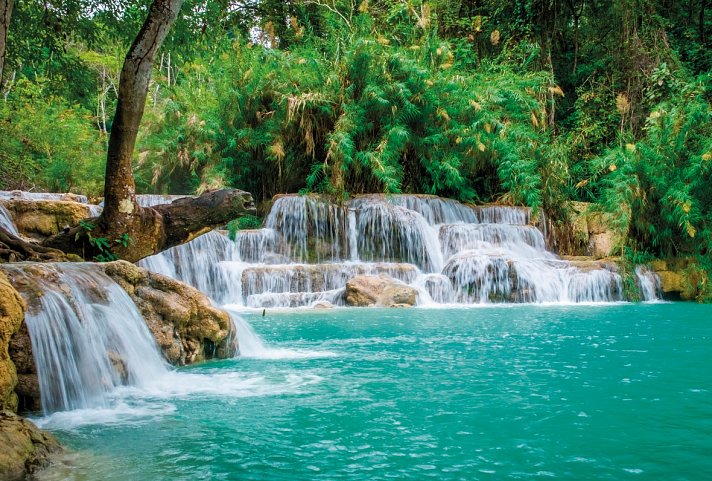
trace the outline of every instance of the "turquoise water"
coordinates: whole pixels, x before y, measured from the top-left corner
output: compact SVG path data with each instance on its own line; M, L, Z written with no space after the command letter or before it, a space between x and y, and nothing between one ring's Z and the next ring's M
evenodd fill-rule
M40 421L76 452L67 457L66 464L45 472L44 479L121 480L375 480L398 479L480 480L515 479L712 480L712 306L678 304L582 306L520 306L464 309L344 310L308 311L245 316L252 326L274 350L264 359L239 359L205 364L181 370L150 389L121 391L113 409L58 414Z

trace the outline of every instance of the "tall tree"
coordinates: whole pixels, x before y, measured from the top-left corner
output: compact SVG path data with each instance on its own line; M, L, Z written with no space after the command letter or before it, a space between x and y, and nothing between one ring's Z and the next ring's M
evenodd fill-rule
M6 48L8 31L13 9L14 0L0 0L0 86L1 86L3 75L3 71L6 55Z
M142 208L137 204L132 166L135 143L146 101L152 69L156 56L179 12L184 0L154 0L143 25L126 56L121 73L116 114L112 126L108 148L105 181L105 207L95 226L96 231L87 232L86 226L79 226L47 239L46 246L92 258L110 246L114 253L127 260L134 261L187 241L240 215L254 210L253 198L249 193L233 189L209 192L195 199L186 199L154 208ZM104 245L97 243L96 238L104 239Z

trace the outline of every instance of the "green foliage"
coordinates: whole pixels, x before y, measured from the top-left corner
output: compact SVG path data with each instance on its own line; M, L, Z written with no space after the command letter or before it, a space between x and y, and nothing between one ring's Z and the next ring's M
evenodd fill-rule
M618 227L629 235L632 246L663 256L691 253L710 254L712 247L710 231L712 223L712 109L706 100L704 87L700 81L678 84L676 97L658 104L646 121L645 136L637 142L608 150L604 155L593 160L596 165L595 169L608 172L601 178L601 206L613 215Z
M139 192L192 193L229 185L250 191L258 201L283 192L324 192L339 198L362 192L409 192L438 194L468 201L491 201L530 205L560 231L570 221L572 200L597 203L597 208L611 214L632 259L683 254L707 258L710 254L712 131L710 115L712 16L706 2L649 0L597 2L398 0L287 2L260 0L235 7L229 2L187 0L156 64L137 145L135 175ZM0 189L71 190L97 196L102 190L106 141L116 100L120 62L143 21L148 1L111 3L80 0L38 2L16 0L0 102Z
M112 241L105 237L96 237L91 234L96 226L91 221L81 220L79 223L81 230L75 236L75 241L82 237L82 230L85 235L89 243L95 250L99 251L99 254L93 256L93 260L99 262L111 262L119 259L118 255L111 250L118 246L127 247L134 241L127 232Z
M239 230L258 229L262 227L262 218L248 214L244 216L237 219L231 221L227 224L227 228L229 233L229 238L234 241Z
M70 105L64 99L49 94L43 78L39 78L32 82L24 78L16 81L6 100L0 103L0 136L3 140L0 152L0 188L7 189L23 188L27 189L36 188L59 192L80 191L96 195L102 190L105 156L105 138L94 128L92 114L77 105Z

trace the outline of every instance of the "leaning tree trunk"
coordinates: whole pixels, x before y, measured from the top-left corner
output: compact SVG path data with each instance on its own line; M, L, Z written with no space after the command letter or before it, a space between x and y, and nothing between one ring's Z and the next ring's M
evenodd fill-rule
M178 14L184 0L154 0L144 24L126 56L120 79L117 108L109 140L104 190L105 206L101 216L92 223L94 227L88 230L86 224L61 233L46 240L43 245L80 255L89 261L103 255L105 259L107 252L133 262L189 240L236 217L255 210L252 197L249 193L233 189L209 192L195 199L186 199L153 208L142 208L136 203L135 183L132 171L133 153L139 127L145 106L153 63L159 50Z
M117 108L109 139L104 192L105 208L100 221L103 228L112 227L127 231L140 211L136 209L135 194L135 184L132 172L132 165L134 148L147 97L152 68L158 51L176 18L184 0L155 0L151 6L147 19L126 56L120 77Z
M0 0L0 87L2 87L3 70L6 56L6 46L9 26L12 14L14 0Z

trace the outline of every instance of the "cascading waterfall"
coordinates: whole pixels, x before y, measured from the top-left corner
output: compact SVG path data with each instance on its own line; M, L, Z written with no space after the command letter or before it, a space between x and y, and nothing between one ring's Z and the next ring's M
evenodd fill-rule
M191 196L183 195L175 195L153 194L140 194L136 196L136 201L139 206L144 207L150 207L163 204L169 204L178 199L185 198Z
M143 318L128 294L96 265L82 263L78 264L26 264L8 265L3 268L29 304L25 320L30 335L40 388L43 411L47 414L57 411L108 406L110 393L120 385L145 386L166 373L167 368Z
M19 235L17 228L9 211L0 203L0 228L4 229L11 234L17 236Z
M68 193L55 193L29 192L16 190L14 191L0 191L0 199L10 200L13 199L39 201L72 201L87 204L89 199L83 195Z
M648 302L660 299L661 295L661 287L660 278L652 271L647 267L643 265L639 265L635 269L636 276L641 296L641 300Z
M81 203L87 205L90 217L96 217L100 215L102 207L98 205L89 204L87 196L69 193L48 193L28 192L16 190L14 191L0 191L0 200L17 200L40 201L67 201ZM0 204L0 224L2 221L2 207Z
M419 291L419 304L473 304L510 302L561 303L623 301L622 280L613 265L602 264L584 266L561 259L546 250L544 237L539 229L531 224L529 208L489 205L469 206L453 200L423 195L373 195L359 196L342 204L334 204L320 197L288 195L277 198L266 220L264 229L238 231L234 242L229 241L225 232L214 232L142 262L143 266L186 282L207 293L218 303L249 307L298 307L326 301L336 305L343 304L344 286L349 279L360 274L376 275L384 274L411 285ZM655 299L654 289L642 295ZM642 290L649 285L639 281Z

